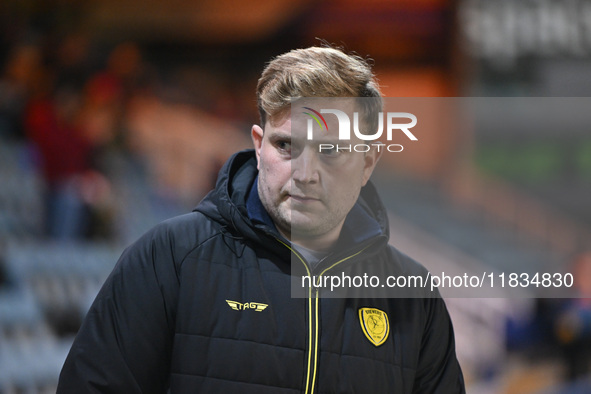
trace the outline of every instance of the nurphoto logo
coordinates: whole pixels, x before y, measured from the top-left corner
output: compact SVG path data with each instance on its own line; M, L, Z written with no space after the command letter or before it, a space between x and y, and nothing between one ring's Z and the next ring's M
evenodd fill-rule
M338 136L339 141L351 141L351 129L357 138L363 141L377 141L372 143L350 144L337 144L323 143L319 144L319 152L325 151L345 151L366 152L370 150L372 146L377 147L378 151L385 150L392 152L402 152L403 148L402 144L386 144L378 141L384 132L384 123L386 123L386 137L387 141L392 141L395 132L401 131L412 141L416 141L419 139L409 130L417 125L417 118L414 114L406 112L388 112L384 115L383 111L378 113L378 124L377 131L372 134L363 133L360 128L359 121L359 112L353 112L353 119L352 126L349 115L343 111L335 109L320 109L320 112L309 107L302 107L311 112L302 112L310 117L307 121L307 140L313 140L313 135L314 121L320 128L321 132L328 132L328 125L326 120L322 114L331 114L336 116L338 123ZM406 118L406 122L399 121Z

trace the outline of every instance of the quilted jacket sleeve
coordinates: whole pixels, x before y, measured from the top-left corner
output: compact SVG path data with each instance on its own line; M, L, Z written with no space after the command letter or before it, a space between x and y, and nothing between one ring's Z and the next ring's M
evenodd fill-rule
M448 394L465 393L463 375L455 354L455 344L453 328L445 303L442 298L429 298L425 300L427 312L427 320L420 350L419 363L413 388L413 393L435 393Z
M165 393L167 388L178 288L178 279L173 254L173 244L165 228L161 225L145 235L123 253L113 271L103 286L88 313L77 335L61 372L57 392L61 394L70 393Z

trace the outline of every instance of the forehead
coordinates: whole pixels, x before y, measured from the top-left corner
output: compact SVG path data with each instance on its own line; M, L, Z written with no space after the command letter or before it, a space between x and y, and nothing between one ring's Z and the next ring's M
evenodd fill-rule
M299 99L292 103L290 113L293 120L305 120L310 119L311 115L321 118L327 122L337 124L337 118L333 115L328 114L323 111L328 110L337 110L346 114L352 120L354 112L358 110L357 100L353 97L340 97L336 98L305 98Z
M310 128L312 129L312 141L319 142L338 139L339 133L339 121L336 115L324 110L337 110L347 115L348 119L353 122L354 116L354 112L357 111L357 105L354 98L304 98L296 101L284 111L272 119L268 120L265 126L265 131L269 130L272 133L279 133L284 135L288 135L293 139L302 139L309 140L308 135Z

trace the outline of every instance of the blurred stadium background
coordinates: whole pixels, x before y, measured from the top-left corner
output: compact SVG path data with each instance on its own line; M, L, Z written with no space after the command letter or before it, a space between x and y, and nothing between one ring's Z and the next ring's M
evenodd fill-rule
M139 0L3 0L0 4L0 393L54 393L59 371L84 314L124 247L157 222L191 209L212 186L220 166L231 153L250 146L249 127L258 121L254 91L259 73L270 57L292 49L328 42L372 59L386 97L586 97L591 93L591 0L323 0L262 0L255 2L232 0L173 0L166 2ZM591 249L591 129L567 127L532 133L526 126L508 127L485 116L468 129L447 136L434 131L420 140L428 153L384 159L376 178L392 216L392 243L427 265L442 261L458 271L514 267L555 267L556 273L591 264L585 254ZM455 323L458 353L470 393L591 393L589 358L591 351L591 294L586 293L575 308L559 299L448 298L447 302Z

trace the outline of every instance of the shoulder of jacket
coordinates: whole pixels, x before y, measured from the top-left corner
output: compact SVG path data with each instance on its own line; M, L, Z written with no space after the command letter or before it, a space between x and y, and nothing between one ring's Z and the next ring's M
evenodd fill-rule
M130 248L138 248L143 249L148 248L160 254L166 251L176 263L181 263L188 254L205 242L223 233L222 226L205 215L198 212L190 212L163 221L153 227L137 240Z
M401 273L405 274L416 275L425 275L429 272L424 266L424 265L399 250L395 247L389 244L388 249L389 256L393 263L396 264Z
M423 299L426 304L430 304L433 302L437 303L441 300L441 295L437 287L431 288L431 280L432 274L424 265L406 254L402 252L392 245L388 245L389 263L393 264L397 275L404 276L407 278L419 277L424 278L419 282L423 285L408 288L411 292L410 296Z

